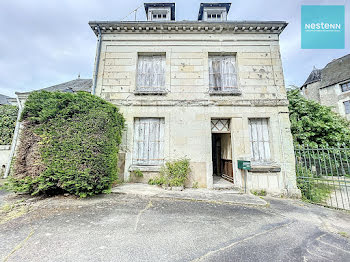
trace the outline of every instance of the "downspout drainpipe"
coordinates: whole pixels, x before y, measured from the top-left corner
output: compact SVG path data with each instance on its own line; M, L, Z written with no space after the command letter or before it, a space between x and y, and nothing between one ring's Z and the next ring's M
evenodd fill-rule
M5 178L7 178L10 172L12 161L14 155L18 137L20 126L20 119L22 111L22 107L19 99L17 94L17 96L18 112L15 129L14 134L12 141L9 158L8 161L5 172L4 177Z
M98 36L98 45L97 52L96 63L94 73L94 78L92 91L92 95L95 95L96 93L97 80L99 68L100 58L101 49L102 45L102 37L99 24L98 26L97 24Z

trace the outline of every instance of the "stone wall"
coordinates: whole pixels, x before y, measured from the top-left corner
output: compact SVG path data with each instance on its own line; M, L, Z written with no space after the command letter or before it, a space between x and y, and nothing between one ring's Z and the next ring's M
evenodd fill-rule
M310 100L312 100L320 103L320 89L319 91L320 85L320 81L319 81L312 83L302 88L302 93L304 97Z
M334 112L336 112L350 120L350 115L345 113L345 108L343 103L350 100L350 92L342 92L339 84L337 84L324 88L319 89L320 94L321 104L326 106L330 106Z

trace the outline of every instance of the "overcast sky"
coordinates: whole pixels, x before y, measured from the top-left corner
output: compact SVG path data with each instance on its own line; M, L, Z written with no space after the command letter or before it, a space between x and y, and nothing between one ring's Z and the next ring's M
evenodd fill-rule
M96 49L96 37L88 25L88 21L101 20L121 20L136 8L142 5L146 1L134 0L0 0L0 23L2 27L0 37L0 94L13 96L16 91L21 92L35 90L75 79L80 72L81 78L92 78L93 66ZM280 41L286 85L302 85L313 67L322 68L331 60L350 53L349 32L350 0L332 0L328 1L316 0L234 0L228 17L229 20L286 20L289 24L280 37ZM300 4L335 4L346 4L346 48L339 50L301 50L300 45ZM200 2L210 2L212 1L182 0L176 1L176 20L196 20ZM137 11L137 20L145 20L143 6ZM131 15L125 20L131 20L135 17Z

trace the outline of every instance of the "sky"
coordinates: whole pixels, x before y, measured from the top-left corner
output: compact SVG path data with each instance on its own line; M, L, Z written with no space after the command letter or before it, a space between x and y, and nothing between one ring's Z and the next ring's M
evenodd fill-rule
M0 37L0 94L14 96L16 92L32 91L75 79L80 73L81 78L92 78L94 61L96 53L96 37L88 25L88 21L105 20L118 21L123 19L128 20L134 20L134 14L126 16L138 7L137 20L145 20L145 14L143 6L144 1L136 0L10 0L0 0L0 24L2 25ZM350 53L350 26L347 26L345 49L319 49L306 50L300 48L300 9L302 4L344 4L346 9L346 26L350 24L350 0L238 0L233 0L227 20L240 20L285 21L290 23L280 36L280 46L286 86L293 85L299 86L303 84L313 67L322 68L330 61ZM176 3L176 20L197 20L199 6L201 2L221 2L215 1L179 0L181 1L169 1Z

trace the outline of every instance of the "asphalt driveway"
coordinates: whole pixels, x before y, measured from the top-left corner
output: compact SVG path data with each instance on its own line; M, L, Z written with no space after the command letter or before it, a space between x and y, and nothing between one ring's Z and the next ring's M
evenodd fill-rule
M12 214L3 215L0 227L0 258L5 261L183 261L350 261L350 214L304 203L296 200L265 198L270 203L270 207L253 207L238 205L220 204L202 201L164 199L150 196L139 196L113 194L83 200L67 197L55 197L41 200L15 197L9 199L17 205L12 207Z

